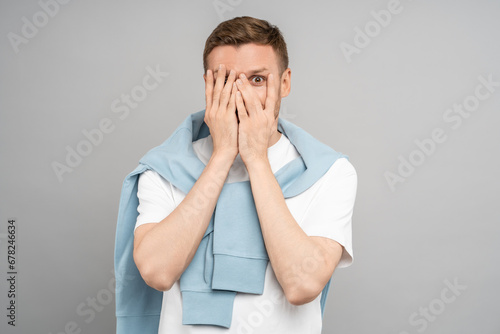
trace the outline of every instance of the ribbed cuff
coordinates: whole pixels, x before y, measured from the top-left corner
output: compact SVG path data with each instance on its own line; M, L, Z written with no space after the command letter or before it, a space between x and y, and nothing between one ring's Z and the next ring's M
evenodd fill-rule
M182 291L183 317L182 321L183 325L214 325L229 328L232 320L233 304L236 292L232 291L218 291L208 292L186 291Z
M116 334L133 334L154 333L158 333L160 317L160 314L156 315L149 315L127 316L116 316Z
M266 259L257 259L238 257L220 254L214 254L214 268L212 282L212 289L223 290L229 290L247 293L262 294L264 288L265 276L268 260Z

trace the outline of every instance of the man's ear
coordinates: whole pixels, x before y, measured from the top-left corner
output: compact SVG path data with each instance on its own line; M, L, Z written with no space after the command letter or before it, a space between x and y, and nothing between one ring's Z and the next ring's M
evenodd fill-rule
M291 88L291 69L289 68L287 68L283 73L281 76L281 96L282 98L288 96L290 92Z

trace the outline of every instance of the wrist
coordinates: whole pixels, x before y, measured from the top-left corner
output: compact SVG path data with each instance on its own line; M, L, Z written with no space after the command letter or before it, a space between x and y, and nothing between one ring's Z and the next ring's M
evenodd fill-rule
M210 160L217 161L215 162L226 164L230 167L233 163L239 151L235 150L229 150L225 149L227 150L214 150L212 154Z
M245 163L248 173L251 174L255 172L258 173L267 169L271 170L270 162L269 161L266 155L262 157L256 157L249 161Z

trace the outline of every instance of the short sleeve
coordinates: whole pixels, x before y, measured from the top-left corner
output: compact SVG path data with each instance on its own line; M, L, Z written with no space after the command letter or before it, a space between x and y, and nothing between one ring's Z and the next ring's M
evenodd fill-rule
M345 158L340 158L334 163L322 178L317 192L311 201L304 216L302 227L305 233L309 236L319 236L329 238L334 240L341 244L344 248L340 261L337 267L341 268L351 265L353 260L352 239L352 217L357 188L357 175L355 170L351 163Z
M139 204L137 209L139 214L136 222L135 229L139 226L146 223L157 223L161 221L173 211L176 207L171 184L163 178L155 171L151 170L147 170L139 176L137 197L138 195Z

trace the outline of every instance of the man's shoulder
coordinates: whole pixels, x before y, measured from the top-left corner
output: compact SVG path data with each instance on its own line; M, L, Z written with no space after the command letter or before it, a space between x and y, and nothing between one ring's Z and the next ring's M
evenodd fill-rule
M343 156L337 159L332 165L329 170L329 172L333 171L338 173L347 174L356 174L356 171L353 165L349 160L347 157Z
M343 156L338 158L331 166L323 176L318 180L320 183L333 184L339 184L339 182L346 185L350 184L356 188L357 182L357 174L356 170L352 164L347 157Z

